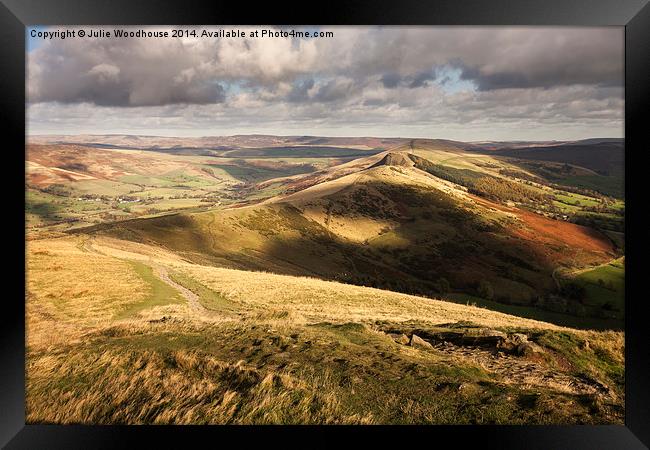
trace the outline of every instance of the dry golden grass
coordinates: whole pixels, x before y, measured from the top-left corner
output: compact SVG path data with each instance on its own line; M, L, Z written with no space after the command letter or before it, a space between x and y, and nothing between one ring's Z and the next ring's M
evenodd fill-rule
M606 402L573 394L567 385L542 385L533 372L530 386L518 386L499 373L490 372L474 354L468 356L427 352L398 344L375 328L378 321L429 326L467 321L486 327L522 329L540 333L568 359L560 369L570 374L576 368L599 380L623 364L623 333L579 331L478 308L375 289L315 279L203 266L187 262L165 249L103 237L69 236L28 240L27 349L27 420L31 423L157 423L243 423L598 423L619 422L622 399L611 395ZM150 292L152 284L140 276L133 261L146 266L163 267L214 292L227 303L228 309L212 311L217 317L201 317L184 303L158 305L118 321L116 313L144 299ZM524 409L518 404L540 390L539 406ZM588 339L588 349L573 347Z
M415 320L437 324L467 321L490 327L515 326L533 328L558 330L563 328L547 323L508 315L486 309L366 287L356 286L310 278L280 275L262 272L243 271L172 262L171 266L231 299L254 308L269 310L289 311L311 322L328 320L342 322L366 322L378 320L402 321Z
M27 283L26 310L27 342L29 346L50 346L72 339L79 339L81 334L93 329L112 324L120 312L142 301L152 293L152 286L138 275L129 261L134 260L150 261L148 254L125 253L129 260L103 254L95 250L85 237L63 237L27 241ZM153 315L157 317L163 314L188 315L187 305L165 305L143 311L140 316L145 319Z
M146 296L149 286L135 274L128 262L86 251L81 248L82 239L65 237L57 239L33 240L27 242L27 339L29 345L49 345L58 339L65 340L77 329L100 326L110 323L115 311L134 301L138 301Z
M295 320L314 322L326 320L343 322L384 320L397 321L419 320L436 324L469 321L488 327L502 327L507 326L557 330L566 329L549 323L513 316L481 308L366 287L357 286L311 278L220 268L187 263L171 252L143 244L127 242L112 238L97 237L89 245L96 251L119 258L137 259L166 265L200 282L231 300L249 308L264 311L282 311L292 314Z
M33 302L52 304L58 312L58 318L73 320L77 322L86 322L107 321L115 310L127 303L144 297L148 286L132 272L128 263L119 259L89 252L83 249L82 238L64 238L44 241L29 241L27 247L27 285L30 298Z
M331 388L333 382L328 376L315 373L295 375L282 371L275 373L264 373L239 361L233 364L221 361L209 355L190 350L176 351L162 354L155 351L128 351L106 351L93 355L92 365L88 365L87 354L83 352L71 354L65 358L49 357L38 359L30 369L29 388L36 394L28 397L27 409L30 422L114 424L218 424L237 423L241 424L316 423L368 423L370 418L354 414L342 415L340 402ZM85 378L97 379L97 383L86 385L67 381ZM66 371L66 378L62 381L55 376L62 371ZM97 377L97 372L110 373L110 377ZM59 384L51 383L58 379Z

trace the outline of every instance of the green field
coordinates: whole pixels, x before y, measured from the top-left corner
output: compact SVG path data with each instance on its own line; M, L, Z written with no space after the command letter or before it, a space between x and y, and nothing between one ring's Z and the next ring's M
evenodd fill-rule
M310 173L350 159L355 155L369 155L374 153L362 150L328 147L313 147L246 149L222 152L234 156L200 156L191 151L178 153L121 151L117 149L111 149L119 159L115 167L116 175L105 178L60 181L42 186L28 184L26 188L26 218L31 227L52 226L61 229L96 223L102 223L129 218L149 216L170 211L197 208L223 207L232 203L260 201L285 192L286 186L278 181L259 188L256 183L279 178ZM152 153L161 155L153 164L161 166L156 172L139 158L150 158ZM106 149L95 149L99 156L105 157ZM87 167L90 163L85 159L78 167ZM122 160L127 157L132 158L132 165Z
M625 269L624 258L620 258L605 265L599 266L593 269L581 272L572 279L585 287L588 293L587 298L590 303L597 306L603 307L605 306L613 311L619 312L622 318L624 311Z
M595 198L584 195L573 193L565 192L555 194L555 197L558 202L566 205L575 206L596 206L600 204Z

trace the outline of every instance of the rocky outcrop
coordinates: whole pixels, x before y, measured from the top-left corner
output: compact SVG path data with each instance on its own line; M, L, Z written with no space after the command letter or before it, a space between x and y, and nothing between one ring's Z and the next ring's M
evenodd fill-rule
M386 332L394 341L403 345L409 345L413 347L431 349L437 346L480 347L518 356L527 356L544 352L543 348L535 343L528 340L528 336L521 333L508 334L494 329L474 327L469 327L464 329L456 329L443 331L419 329L415 329L404 332L400 330L391 329ZM407 333L411 335L409 339Z

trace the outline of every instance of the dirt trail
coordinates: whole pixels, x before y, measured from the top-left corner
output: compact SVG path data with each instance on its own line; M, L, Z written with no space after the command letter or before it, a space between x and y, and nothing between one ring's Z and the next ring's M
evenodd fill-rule
M201 304L197 295L188 289L173 281L169 276L166 268L156 264L153 267L158 278L175 289L180 292L183 297L187 299L191 310L196 313L202 315L208 313L208 310Z
M169 276L167 269L161 265L155 264L151 265L159 279L178 291L188 302L191 312L199 318L203 320L208 320L213 321L218 319L219 321L228 320L224 316L215 311L205 308L200 302L199 296L190 290L172 280Z

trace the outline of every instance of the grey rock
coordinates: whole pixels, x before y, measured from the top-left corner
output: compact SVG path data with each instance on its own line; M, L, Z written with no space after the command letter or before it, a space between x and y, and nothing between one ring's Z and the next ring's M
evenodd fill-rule
M477 334L484 337L497 337L505 339L507 336L506 334L500 331L491 329L481 329Z
M428 342L424 340L415 334L414 333L411 337L410 344L411 347L423 349L433 349L433 346Z

